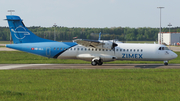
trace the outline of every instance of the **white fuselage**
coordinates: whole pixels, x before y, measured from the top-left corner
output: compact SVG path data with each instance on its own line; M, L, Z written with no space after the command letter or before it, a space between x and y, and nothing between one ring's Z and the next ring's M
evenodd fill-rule
M70 59L80 59L88 61L92 61L92 59L97 58L101 58L103 61L104 62L116 60L134 60L151 61L167 61L173 59L177 57L177 54L176 54L170 50L159 50L160 47L166 47L166 46L158 44L141 44L123 43L118 43L118 45L114 50L110 49L100 49L88 47L85 47L81 45L77 45L69 49L57 57L60 59L65 59L63 58Z

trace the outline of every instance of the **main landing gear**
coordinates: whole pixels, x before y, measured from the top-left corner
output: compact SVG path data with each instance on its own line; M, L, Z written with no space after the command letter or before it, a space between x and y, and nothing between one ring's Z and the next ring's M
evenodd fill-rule
M101 65L104 63L100 60L102 59L99 60L93 60L91 63L92 66Z
M168 61L164 61L164 65L167 66L168 65Z

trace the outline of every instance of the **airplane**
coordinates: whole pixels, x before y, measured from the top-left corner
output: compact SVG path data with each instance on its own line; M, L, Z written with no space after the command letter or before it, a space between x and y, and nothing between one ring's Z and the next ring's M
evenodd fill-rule
M6 47L38 55L43 56L48 58L63 59L79 59L87 61L90 61L92 66L101 65L105 62L113 61L118 60L127 60L148 61L164 61L164 65L168 65L168 61L176 58L177 54L170 50L164 45L160 44L144 44L128 43L124 43L112 40L100 40L100 36L98 40L78 39L77 39L72 42L59 42L51 40L41 38L37 36L25 27L25 26L22 20L19 16L13 15L7 15L5 20L7 20L14 44L6 44Z

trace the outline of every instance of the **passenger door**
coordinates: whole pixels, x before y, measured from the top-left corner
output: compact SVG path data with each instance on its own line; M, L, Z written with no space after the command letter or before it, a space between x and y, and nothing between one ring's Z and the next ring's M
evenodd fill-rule
M50 57L51 53L51 48L50 47L46 47L46 56Z

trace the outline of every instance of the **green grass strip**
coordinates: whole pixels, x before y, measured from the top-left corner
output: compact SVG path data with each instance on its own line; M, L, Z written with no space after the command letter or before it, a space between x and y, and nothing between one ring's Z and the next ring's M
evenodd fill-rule
M3 101L44 101L48 100L53 101L65 100L72 101L132 101L179 101L180 99L180 69L116 69L112 70L94 69L90 70L72 69L65 69L61 70L0 70L0 99Z

